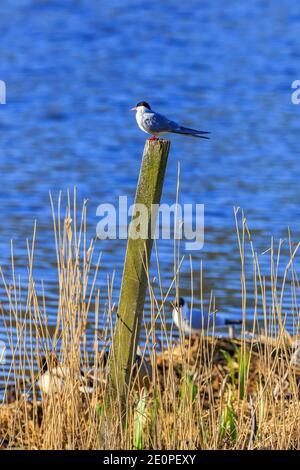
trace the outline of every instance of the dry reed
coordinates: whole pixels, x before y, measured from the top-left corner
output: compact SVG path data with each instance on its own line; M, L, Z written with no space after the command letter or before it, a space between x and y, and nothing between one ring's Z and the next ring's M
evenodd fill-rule
M150 301L150 318L145 325L145 344L142 350L151 365L150 385L146 387L136 386L137 379L133 377L133 385L128 395L127 418L125 424L120 424L120 404L116 403L114 418L109 422L104 422L106 448L116 449L298 449L300 437L298 426L300 414L297 368L292 360L292 344L297 337L299 316L298 303L299 282L295 265L298 247L288 240L288 260L282 262L281 254L283 243L279 243L277 251L273 242L267 254L270 258L270 272L266 274L262 272L245 217L239 210L235 210L238 246L241 263L241 313L243 325L239 339L218 338L214 333L196 338L177 337L167 327L166 314L175 291L179 295L181 258L179 242L174 240L174 276L168 290L163 289L161 280L164 275L161 271L157 246L152 258L157 263L158 294L148 274L148 293ZM4 397L0 410L0 447L11 449L98 449L104 447L100 421L106 418L103 400L106 385L105 370L102 360L106 353L114 323L115 307L112 300L113 278L108 278L106 294L100 293L98 275L101 267L98 247L101 243L87 240L86 214L87 204L83 204L81 216L77 221L76 192L72 201L69 194L66 212L62 214L61 196L56 207L52 204L57 266L57 321L55 327L47 325L47 297L44 286L41 294L34 277L34 257L36 229L28 246L28 278L25 285L21 285L15 272L13 246L11 254L11 271L9 275L0 269L6 299L2 300L2 314L7 336L7 355L10 363L2 372L5 377ZM59 392L41 396L37 383L40 376L38 369L42 355L47 357L49 364L54 353L67 369L63 388ZM287 290L291 295L290 311L295 319L295 339L285 331L284 301ZM97 378L92 394L82 392L80 388L92 364ZM195 290L192 258L190 259L191 273L191 304L198 298L203 309L202 268L199 295ZM89 344L86 331L94 329L93 344ZM214 311L214 300L212 295L210 310ZM263 319L258 322L258 313L263 313ZM159 351L159 338L164 340ZM251 293L250 308L248 299L249 289ZM249 311L253 320L249 323Z

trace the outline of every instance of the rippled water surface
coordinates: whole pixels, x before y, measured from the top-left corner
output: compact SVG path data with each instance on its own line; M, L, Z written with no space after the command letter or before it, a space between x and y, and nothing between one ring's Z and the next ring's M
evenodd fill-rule
M91 2L87 0L59 1L2 0L0 7L1 27L1 79L7 82L7 104L0 107L0 159L1 187L0 262L6 276L10 279L10 240L14 239L16 273L26 280L26 239L32 237L34 221L38 220L34 278L45 283L49 324L54 324L57 310L57 276L49 190L57 201L58 192L77 187L79 200L88 199L88 235L94 237L97 223L96 208L102 202L117 204L119 195L127 195L133 202L145 136L137 127L129 108L141 100L149 101L153 107L186 125L212 131L212 138L208 141L173 136L162 201L172 203L175 199L178 161L181 162L181 202L205 203L205 243L202 250L192 253L195 272L195 295L198 296L200 260L204 270L204 304L208 305L212 289L219 312L241 315L240 263L235 228L233 206L239 206L245 210L262 266L267 269L270 262L269 254L261 254L270 247L270 237L287 239L287 226L291 229L295 242L299 239L300 219L299 106L291 105L291 82L299 78L300 10L298 1L267 2L262 0L220 2L196 1L180 2L172 0L146 2L113 0L108 2ZM126 241L114 241L97 243L97 250L103 252L99 284L105 288L108 273L116 272L114 297L117 301ZM173 241L158 243L164 289L168 289L173 273ZM187 252L180 280L182 292L190 296L190 260ZM285 305L289 326L293 327L288 296ZM2 328L0 336L5 342L5 332ZM6 302L2 285L2 304ZM252 310L248 307L247 314L251 318Z

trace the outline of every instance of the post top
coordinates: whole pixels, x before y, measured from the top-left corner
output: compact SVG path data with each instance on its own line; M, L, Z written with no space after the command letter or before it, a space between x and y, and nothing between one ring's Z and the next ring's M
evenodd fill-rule
M146 140L146 142L150 142L151 144L151 142L155 143L160 142L170 142L170 140L169 139L165 139L159 138L155 140L151 140L151 138L150 138Z
M169 148L171 143L170 140L166 139L161 139L153 140L147 139L145 142L145 148L148 147L157 148L155 149L164 148Z

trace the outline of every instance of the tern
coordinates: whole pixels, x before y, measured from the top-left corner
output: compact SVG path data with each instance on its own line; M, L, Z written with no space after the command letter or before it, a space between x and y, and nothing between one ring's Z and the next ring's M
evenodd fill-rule
M212 326L231 326L242 323L242 320L238 319L234 319L219 315L211 315L207 312L197 312L197 314L192 314L194 313L189 307L186 301L183 297L180 297L178 304L176 301L173 306L173 310L172 314L173 320L178 329L187 336L191 335L201 335L202 330L206 330Z
M172 133L185 135L199 138L203 138L207 139L210 138L206 135L211 132L201 131L190 128L184 127L177 123L158 113L151 109L150 105L146 102L143 101L138 103L135 107L131 108L132 111L136 111L136 119L137 123L141 130L153 136L148 140L158 140L157 136L168 133Z
M38 385L42 393L46 394L58 393L58 394L62 393L65 387L67 382L71 377L71 372L70 368L58 362L57 358L53 354L49 361L46 357L42 357L41 362L41 367L38 381ZM79 387L79 392L89 394L93 392L93 388L94 384L90 377L86 377L81 369L77 379Z
M47 359L44 355L40 360L40 368L37 383L43 395L56 394L61 394L65 388L70 379L74 379L73 372L69 367L58 361L57 357L52 352ZM80 392L84 394L92 394L105 380L108 355L108 351L103 351L100 355L98 367L94 366L88 370L84 371L81 368L75 379L75 383L78 387ZM138 346L135 363L132 366L132 375L136 387L140 389L144 386L149 387L151 382L152 372L150 361L146 359Z

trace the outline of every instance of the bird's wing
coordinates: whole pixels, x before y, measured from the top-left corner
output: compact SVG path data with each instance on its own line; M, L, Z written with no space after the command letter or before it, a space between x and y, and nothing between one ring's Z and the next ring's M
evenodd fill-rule
M206 134L210 134L210 132L193 129L180 126L177 122L170 120L166 117L158 113L154 112L146 112L143 118L143 126L146 132L153 133L167 132L186 135L208 139Z
M150 131L155 133L164 132L169 132L180 128L179 124L175 122L170 120L164 116L158 113L154 112L149 112L151 113L145 113L143 120L143 125L147 131Z
M202 330L204 327L204 330L207 326L208 321L207 320L207 316L205 312L203 316L202 316L201 312L198 311L192 312L191 324L191 328L194 330Z

